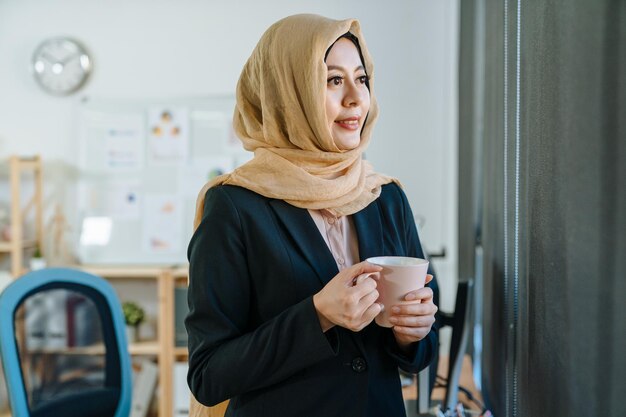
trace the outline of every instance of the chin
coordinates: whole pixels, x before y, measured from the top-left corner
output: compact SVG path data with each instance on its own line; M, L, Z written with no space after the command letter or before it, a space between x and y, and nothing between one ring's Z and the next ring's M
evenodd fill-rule
M354 149L359 146L360 142L360 136L358 136L353 138L347 137L335 137L334 139L336 146L340 149L345 151Z

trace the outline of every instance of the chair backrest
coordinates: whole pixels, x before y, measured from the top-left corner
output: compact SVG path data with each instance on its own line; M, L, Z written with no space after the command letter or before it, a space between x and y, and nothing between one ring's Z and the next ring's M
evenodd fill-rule
M29 273L11 283L0 294L0 354L7 383L13 417L73 417L127 417L130 412L132 385L131 363L127 345L123 313L116 293L106 280L85 272L66 268L49 268Z
M452 326L452 335L450 345L449 362L447 380L447 387L443 405L445 411L454 409L458 401L459 380L463 363L463 359L467 349L468 341L472 327L472 322L473 280L460 281L457 286L457 291L454 314L444 320L444 324Z

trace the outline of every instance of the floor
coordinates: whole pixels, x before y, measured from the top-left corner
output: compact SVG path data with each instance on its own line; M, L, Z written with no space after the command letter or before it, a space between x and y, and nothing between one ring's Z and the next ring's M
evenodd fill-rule
M460 378L459 385L469 390L475 398L482 402L482 398L474 383L472 375L472 365L470 357L466 355L464 359ZM407 387L403 388L403 394L407 408L407 417L417 417L417 396L416 377L413 384ZM475 412L476 416L480 410L478 406L471 402L463 393L459 393L458 400L464 404L465 408ZM435 387L432 396L432 404L435 405L443 402L445 395L445 389L440 387ZM438 371L438 375L445 376L447 375L448 364L447 357L440 357Z

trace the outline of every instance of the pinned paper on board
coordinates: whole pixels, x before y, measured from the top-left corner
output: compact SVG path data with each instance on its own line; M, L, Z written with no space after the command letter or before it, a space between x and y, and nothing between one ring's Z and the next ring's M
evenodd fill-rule
M150 253L176 253L181 251L182 245L183 217L180 197L175 194L149 194L145 196L143 211L142 246L144 251Z
M231 172L234 168L234 157L227 155L208 157L194 160L191 164L182 169L179 181L180 183L179 189L183 191L186 196L195 198L203 186L209 181L218 176Z
M118 117L114 120L111 120L111 125L106 131L104 137L106 152L106 166L111 170L140 170L143 166L143 141L144 137L143 122L143 118L133 117Z
M110 113L93 110L85 110L82 116L80 135L80 143L91 143L91 149L82 148L81 163L88 171L122 172L143 170L144 165L145 129L145 119L142 113Z
M125 180L107 181L102 183L97 187L85 187L85 208L88 213L95 213L108 216L116 220L136 220L140 218L141 195L141 183L139 179L129 179Z
M113 222L111 218L106 216L89 216L84 218L81 226L80 243L84 246L105 246L109 243L111 235Z
M181 107L177 108L159 107L153 107L148 112L148 138L149 144L148 149L149 161L156 164L169 163L178 163L187 159L188 154L189 132L189 118L188 109Z

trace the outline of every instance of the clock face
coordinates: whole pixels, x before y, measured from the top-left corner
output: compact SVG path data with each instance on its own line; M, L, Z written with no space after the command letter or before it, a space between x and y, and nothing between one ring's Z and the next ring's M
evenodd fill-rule
M40 44L33 54L32 64L35 78L41 87L46 91L55 95L68 95L78 90L85 83L91 72L92 64L91 59L82 45L76 41L68 38L51 38Z

